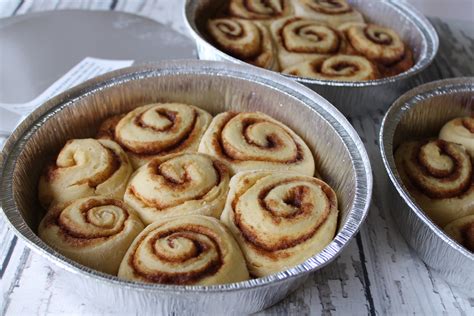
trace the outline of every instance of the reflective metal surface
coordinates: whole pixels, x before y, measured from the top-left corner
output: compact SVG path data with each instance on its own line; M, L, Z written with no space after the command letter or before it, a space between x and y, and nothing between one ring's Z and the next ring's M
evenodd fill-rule
M13 231L35 251L52 262L70 272L78 282L67 286L82 296L87 296L92 304L115 304L122 307L124 312L134 312L134 306L140 305L142 310L158 313L178 312L182 314L202 312L225 313L249 313L263 309L279 301L303 282L310 272L317 270L332 261L355 235L366 216L372 191L372 176L369 160L362 142L347 120L327 101L312 91L280 75L252 67L226 63L179 60L127 68L95 78L61 94L41 106L22 122L6 143L0 162L3 168L0 174L1 205L7 222L11 224ZM237 283L214 286L187 286L155 285L129 282L84 267L60 255L38 238L35 232L42 215L36 196L38 178L48 156L55 155L67 139L94 136L99 124L105 117L129 110L141 104L164 100L194 104L214 114L227 110L241 110L262 111L280 120L296 131L307 143L315 155L316 165L321 175L337 192L340 205L339 227L336 237L323 251L294 268L262 278Z
M362 12L369 22L375 23L390 27L397 31L405 42L413 49L416 64L407 71L396 76L375 80L356 82L352 82L311 79L285 75L307 86L320 94L332 103L345 115L356 115L365 113L369 111L384 110L400 95L409 89L410 83L414 76L427 67L433 60L438 50L439 42L438 36L434 28L424 16L412 6L404 2L396 0L377 1L357 0L349 0L352 6ZM211 16L214 11L226 4L227 0L214 1L206 0L187 0L184 10L184 15L188 28L196 42L199 58L207 60L223 60L241 64L245 63L219 50L212 45L203 31L205 20Z
M432 222L412 198L402 182L397 171L393 155L394 151L403 141L437 136L442 126L450 120L456 117L474 115L474 78L457 78L432 82L418 87L408 92L395 101L386 114L382 123L380 134L380 148L384 164L391 181L394 187L389 196L392 201L391 211L400 231L407 241L418 253L427 265L453 285L458 286L461 291L473 293L474 287L474 254L457 243L444 233L442 229Z
M133 60L137 63L182 58L195 58L195 49L192 40L166 26L146 17L123 12L111 11L69 10L59 10L32 13L0 19L0 103L22 103L32 100L45 90L55 81L86 57Z

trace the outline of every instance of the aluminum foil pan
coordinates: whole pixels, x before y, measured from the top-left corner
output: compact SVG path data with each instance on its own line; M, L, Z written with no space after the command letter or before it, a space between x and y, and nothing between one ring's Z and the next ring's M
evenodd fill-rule
M384 111L399 96L417 83L415 75L419 73L433 61L438 50L439 42L438 36L434 28L424 16L412 6L399 0L388 0L384 1L374 0L349 0L348 2L355 8L363 13L368 21L390 27L397 31L405 42L413 49L416 64L409 70L396 76L382 79L359 82L320 80L284 75L306 86L319 93L337 107L343 114L352 116L366 113L372 111ZM212 45L205 34L205 21L226 4L229 0L187 0L184 9L184 17L190 32L196 43L199 58L206 60L223 60L241 64L248 64L221 51Z
M474 77L472 78L460 78L437 81L420 86L408 92L395 101L384 117L380 133L380 148L383 161L386 169L394 188L390 193L392 203L390 209L400 231L410 245L414 248L425 263L449 282L467 293L474 291L474 254L457 243L444 233L442 229L432 222L412 198L402 182L397 171L393 154L395 150L404 140L436 137L444 124L455 117L474 115Z
M128 68L100 76L63 93L41 106L23 121L7 141L0 162L3 168L0 174L1 205L7 222L11 224L13 231L26 242L29 247L58 266L70 272L71 283L67 287L77 291L78 295L87 296L91 304L120 306L125 313L133 313L140 305L140 310L155 314L165 313L194 314L198 312L227 313L247 313L259 311L277 302L299 286L311 272L321 268L333 260L355 235L366 216L372 191L372 177L370 163L362 142L347 120L327 101L312 91L282 76L253 67L216 62L190 61L171 61ZM284 122L304 138L315 155L321 175L337 191L340 204L339 228L335 239L320 253L292 269L265 277L238 283L215 286L189 286L153 285L126 281L84 267L62 256L49 247L35 234L39 221L43 215L36 197L38 178L48 156L53 155L61 148L67 139L94 136L99 123L106 117L123 112L142 104L157 101L172 101L190 103L201 107L214 114L227 110L260 110Z

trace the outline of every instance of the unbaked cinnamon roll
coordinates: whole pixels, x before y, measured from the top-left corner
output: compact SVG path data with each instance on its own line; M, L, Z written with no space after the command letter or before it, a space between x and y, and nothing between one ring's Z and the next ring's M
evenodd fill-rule
M244 19L263 20L273 19L283 17L289 15L293 12L293 8L289 0L231 0L229 4L229 9L228 9L230 16Z
M43 207L47 208L54 203L62 203L89 196L100 195L121 199L124 193L127 182L132 172L132 167L126 154L117 143L109 140L81 139L74 139L68 141L61 150L54 162L53 162L46 167L39 181L38 196Z
M206 155L194 153L195 154L183 154L162 158L155 158L135 172L129 183L124 196L124 201L136 210L143 222L148 224L165 217L195 214L219 217L223 208L228 190L229 174L228 168L218 160Z
M313 155L303 140L289 128L280 122L260 112L224 112L214 117L199 146L199 152L211 155L221 160L227 164L233 173L251 170L267 170L292 171L311 176L315 173L315 165Z
M120 264L127 250L137 235L144 229L144 225L136 215L134 211L127 207L122 201L101 196L94 196L55 206L49 210L39 225L38 233L40 238L63 255L81 264L105 273L116 275Z
M326 23L334 27L347 22L365 22L362 14L350 6L346 0L297 0L295 3L295 15L309 18Z
M207 285L231 283L247 280L249 276L241 250L224 225L214 218L204 216L194 215L192 216L181 216L161 220L150 225L137 237L127 252L120 266L118 276L123 279L141 282L183 285Z
M138 168L146 163L154 157L161 157L176 153L191 152L195 152L202 136L204 132L207 128L212 118L210 114L205 111L194 106L178 103L155 103L142 106L137 108L123 116L115 116L103 122L98 134L97 138L109 138L114 140L124 148L130 158L134 168Z
M460 117L452 120L445 124L440 131L439 138L447 141L463 145L471 156L474 157L474 117Z
M404 143L395 151L395 160L398 172L405 186L420 206L435 223L442 227L455 219L474 213L474 197L473 174L471 159L463 146L441 140L433 140L431 141L415 141Z
M325 80L358 81L372 80L380 77L376 66L370 61L364 57L351 55L336 55L328 58L322 57L313 59L287 68L282 71L283 73L301 77L311 78Z
M386 65L391 65L403 59L405 55L405 45L397 33L393 29L372 24L368 24L364 27L356 26L349 27L345 32L348 40L357 53L362 55L373 61Z
M333 239L336 231L338 212L338 206L336 194L326 183L319 179L294 173L256 171L238 173L231 179L229 195L221 219L230 229L243 251L251 275L260 277L285 270L303 262L307 259L323 250Z
M346 44L343 33L319 22L312 20L295 17L285 19L281 19L272 23L271 30L277 44L279 62L282 69L286 68L293 65L316 57L339 53L345 51Z
M444 227L444 231L460 244L470 251L474 253L474 215L469 215L458 219L450 223Z
M267 28L257 22L247 20L231 18L220 18L218 19L209 20L207 25L209 34L216 45L225 52L241 60L257 66L278 71L279 67L275 49L271 36Z

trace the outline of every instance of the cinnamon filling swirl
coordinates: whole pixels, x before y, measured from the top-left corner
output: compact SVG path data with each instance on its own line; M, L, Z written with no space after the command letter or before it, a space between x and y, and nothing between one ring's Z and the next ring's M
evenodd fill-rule
M229 234L227 230L217 219L204 216L193 215L184 217L175 217L161 220L148 226L135 240L122 261L119 271L118 276L125 279L153 283L185 285L205 285L235 282L246 280L249 276L242 253L235 241Z
M288 68L282 71L285 73L297 76L304 77L328 80L354 81L365 80L370 80L379 78L379 73L375 65L365 58L361 56L343 55L336 55L328 58L317 58Z
M353 10L351 6L344 0L300 0L300 2L304 3L307 7L314 11L321 13L332 15L336 15L348 13Z
M116 274L122 259L133 240L144 228L143 224L132 210L127 207L122 201L101 196L96 196L76 200L72 202L57 205L50 209L39 225L38 232L41 239L65 256L91 268L110 274Z
M136 244L129 257L129 264L132 269L135 276L146 282L166 284L175 284L182 285L193 284L204 278L216 273L223 266L222 252L214 233L205 227L193 225L188 225L181 227L149 234L142 237ZM204 262L194 269L182 272L178 271L174 272L146 269L138 253L140 247L146 248L146 252L154 256L157 261L164 265L183 265L184 268L187 263L198 262L205 258Z
M280 34L284 48L290 52L303 53L311 53L328 54L337 52L339 50L341 43L341 39L339 34L336 30L315 21L297 18L293 18L286 21L280 30Z
M45 169L39 181L39 198L43 206L46 207L53 203L61 203L84 197L96 195L106 195L110 197L119 198L123 194L124 186L132 172L132 168L126 155L117 143L109 140L81 139L75 139L67 142L58 155L54 162L50 163Z
M347 37L353 48L359 53L365 56L369 59L388 65L392 64L403 59L405 55L405 45L397 33L391 29L372 24L369 24L364 27L354 26L349 28L346 32Z
M209 34L214 42L225 52L235 57L260 67L276 70L279 68L276 58L272 39L266 27L248 20L229 18L222 18L220 19L209 20L207 25Z
M262 171L240 173L233 177L230 185L231 189L221 220L229 227L240 245L249 264L250 271L253 275L262 276L279 271L284 267L295 265L302 262L324 248L333 239L337 218L337 199L333 190L325 183L318 179L285 172L275 173Z
M131 179L125 193L124 200L136 210L145 223L150 223L164 217L180 215L199 214L211 216L220 216L228 189L229 171L222 163L206 155L198 154L180 154L161 159L157 158L152 159L148 164L140 168Z
M292 12L292 8L288 0L231 0L229 6L229 14L232 16L241 18L246 19L252 19L263 20L281 17L287 15Z
M407 174L413 183L425 194L430 197L439 199L456 197L461 195L471 188L472 184L472 166L471 161L466 152L453 143L438 140L435 141L420 143L417 148L413 151L410 163L406 163Z
M133 165L137 168L149 161L153 157L170 155L176 153L195 151L204 132L210 122L211 118L210 114L200 109L193 106L179 103L156 103L139 107L130 112L125 115L115 116L104 121L99 130L97 137L102 138L109 138L115 140L126 150L129 155Z

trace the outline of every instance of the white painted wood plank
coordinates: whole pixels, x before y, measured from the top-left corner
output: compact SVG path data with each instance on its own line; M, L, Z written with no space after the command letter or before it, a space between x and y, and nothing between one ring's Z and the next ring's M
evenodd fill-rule
M0 1L0 18L7 17L14 15L16 10L21 3L23 1L19 0L11 0L9 1Z

